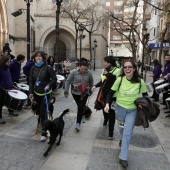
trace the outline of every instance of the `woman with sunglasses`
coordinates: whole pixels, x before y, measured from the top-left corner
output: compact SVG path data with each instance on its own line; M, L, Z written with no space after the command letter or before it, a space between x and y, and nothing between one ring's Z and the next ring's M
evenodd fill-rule
M123 69L121 75L117 79L113 85L110 92L109 93L106 100L106 105L104 109L106 113L107 112L109 111L109 103L111 100L114 93L117 92L116 102L115 109L116 118L119 126L120 136L121 134L121 139L119 143L119 146L121 146L121 151L119 156L120 160L119 161L121 165L125 168L129 167L128 166L127 160L128 156L128 150L132 135L135 122L137 113L137 109L135 104L134 103L135 100L139 98L142 92L143 96L148 96L146 90L146 86L144 82L140 77L137 70L137 67L133 61L126 61L123 66Z

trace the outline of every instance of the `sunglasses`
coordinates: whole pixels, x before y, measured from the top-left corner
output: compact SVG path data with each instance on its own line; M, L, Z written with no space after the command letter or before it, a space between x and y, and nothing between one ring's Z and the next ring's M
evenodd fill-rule
M134 67L132 66L124 66L123 69L132 68Z

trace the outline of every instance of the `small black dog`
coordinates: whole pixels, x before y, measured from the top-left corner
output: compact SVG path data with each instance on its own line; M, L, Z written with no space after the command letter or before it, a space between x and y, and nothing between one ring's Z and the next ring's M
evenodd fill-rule
M83 109L83 111L85 118L90 118L92 113L92 110L86 105Z
M63 119L63 116L69 112L69 109L65 109L67 110L64 110L62 114L57 118L55 118L52 122L51 120L47 120L44 122L42 130L45 132L48 130L50 133L50 140L48 144L50 144L48 148L44 154L45 158L48 154L48 153L51 149L55 142L58 135L60 135L59 139L57 143L57 145L60 145L60 143L63 133L63 131L65 123Z
M31 108L34 114L35 116L36 114L37 120L37 125L34 131L34 135L36 135L38 133L38 129L40 126L41 122L40 121L40 117L38 113L37 112L37 104L34 100L34 102L32 102ZM55 103L55 97L51 97L48 103L48 108L49 112L48 115L48 119L53 120L53 116L54 106L53 104Z

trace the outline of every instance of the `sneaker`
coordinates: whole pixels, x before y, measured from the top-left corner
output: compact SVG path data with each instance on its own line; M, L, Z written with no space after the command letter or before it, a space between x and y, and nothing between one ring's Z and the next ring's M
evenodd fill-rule
M120 158L119 163L123 166L121 167L127 168L128 166L128 164L126 160L121 160Z
M122 140L120 140L119 142L119 146L120 148L122 144Z
M6 123L1 117L0 120L0 124L6 124Z
M80 121L83 123L85 123L85 119L84 119Z
M109 140L113 140L113 131L111 132L109 132L108 138Z
M18 114L14 112L9 112L9 115L14 116L18 116Z
M113 136L108 136L109 141L110 140L113 140Z
M80 125L81 124L77 123L75 128L78 132L80 129Z
M41 136L40 140L41 142L45 142L47 139L47 137L45 136Z

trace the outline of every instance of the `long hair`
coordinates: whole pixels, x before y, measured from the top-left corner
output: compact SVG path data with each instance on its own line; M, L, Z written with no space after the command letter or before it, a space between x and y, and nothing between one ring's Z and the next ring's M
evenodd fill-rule
M8 56L1 55L0 60L0 67L3 68L7 67L6 64L6 62L10 60L10 57Z
M55 60L53 56L49 56L47 60L47 63L50 64L51 64L51 63L50 59L53 58L53 60L52 64L56 63L55 62Z
M126 62L130 62L135 70L132 78L130 81L133 83L139 83L141 78L141 77L138 72L137 69L137 68L136 64L132 61L131 60L129 61L125 61L123 64L123 68L124 66ZM120 77L121 77L125 76L124 69L122 69L122 73L121 71Z

